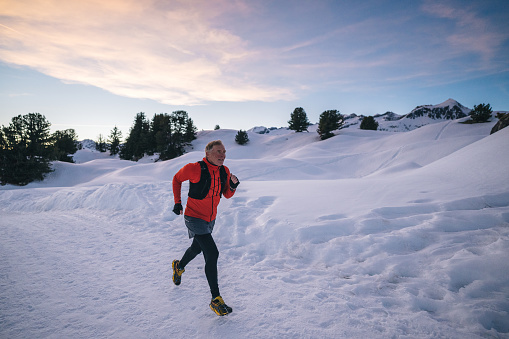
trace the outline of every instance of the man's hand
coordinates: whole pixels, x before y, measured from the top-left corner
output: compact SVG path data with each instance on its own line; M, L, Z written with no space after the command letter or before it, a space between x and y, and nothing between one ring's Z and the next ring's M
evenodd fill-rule
M230 188L233 190L235 190L239 184L240 182L236 176L232 174L231 173L230 182Z
M178 203L174 205L173 212L177 215L179 215L183 214L183 208L181 203Z

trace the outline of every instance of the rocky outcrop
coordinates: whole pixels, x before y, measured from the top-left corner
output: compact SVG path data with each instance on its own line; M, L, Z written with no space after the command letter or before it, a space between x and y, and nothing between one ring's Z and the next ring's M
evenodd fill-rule
M499 117L499 121L496 123L492 129L490 134L492 134L508 126L509 126L509 113L498 113L500 114L496 116Z
M403 116L395 114L394 112L388 111L387 113L374 115L374 118L381 118L386 121L395 121L399 120L403 118Z

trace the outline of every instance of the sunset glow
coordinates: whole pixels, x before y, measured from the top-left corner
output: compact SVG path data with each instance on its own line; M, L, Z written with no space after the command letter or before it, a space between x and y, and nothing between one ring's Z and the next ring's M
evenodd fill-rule
M303 106L314 122L324 109L339 109L342 113L375 114L391 110L403 115L419 104L436 104L451 97L470 107L481 102L489 102L497 110L509 110L508 11L501 1L367 1L362 3L345 1L246 1L242 0L186 1L124 1L0 0L0 103L0 124L7 124L12 116L37 111L47 116L52 123L78 124L79 118L69 119L69 115L82 115L86 105L90 119L99 125L111 123L102 119L105 114L115 116L116 125L130 125L136 111L146 111L148 115L180 109L186 109L200 128L208 129L218 124L228 128L249 128L257 124L284 125L294 107ZM44 99L26 84L37 77L45 88ZM83 102L79 98L89 86L106 91L101 97L92 94ZM76 108L70 103L55 104L63 96L76 97ZM52 78L66 85L51 92ZM52 100L52 105L45 104L44 100ZM109 100L123 103L113 105Z

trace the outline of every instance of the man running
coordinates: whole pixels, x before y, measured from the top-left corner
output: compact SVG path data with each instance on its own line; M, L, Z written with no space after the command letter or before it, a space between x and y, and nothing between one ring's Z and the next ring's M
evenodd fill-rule
M175 206L173 212L178 215L183 213L181 198L181 188L184 181L189 180L190 182L188 198L184 215L185 223L188 230L189 238L193 238L192 244L186 251L181 259L172 261L173 277L174 285L180 285L182 274L185 270L185 266L199 254L203 252L205 263L205 272L212 296L210 307L216 314L222 316L232 312L232 308L226 305L219 292L217 266L219 252L211 234L214 226L217 212L217 207L222 196L229 198L233 196L239 183L238 178L229 171L228 167L223 166L226 155L225 147L219 139L208 143L205 149L205 156L202 161L187 164L176 173L172 182Z

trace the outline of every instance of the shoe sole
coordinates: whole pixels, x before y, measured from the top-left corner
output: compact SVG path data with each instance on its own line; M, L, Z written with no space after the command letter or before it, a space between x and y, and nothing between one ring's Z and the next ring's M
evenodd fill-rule
M224 316L229 314L232 313L232 308L228 307L227 306L227 311L226 313L222 313L222 312L215 308L210 304L209 305L210 309L219 316Z

